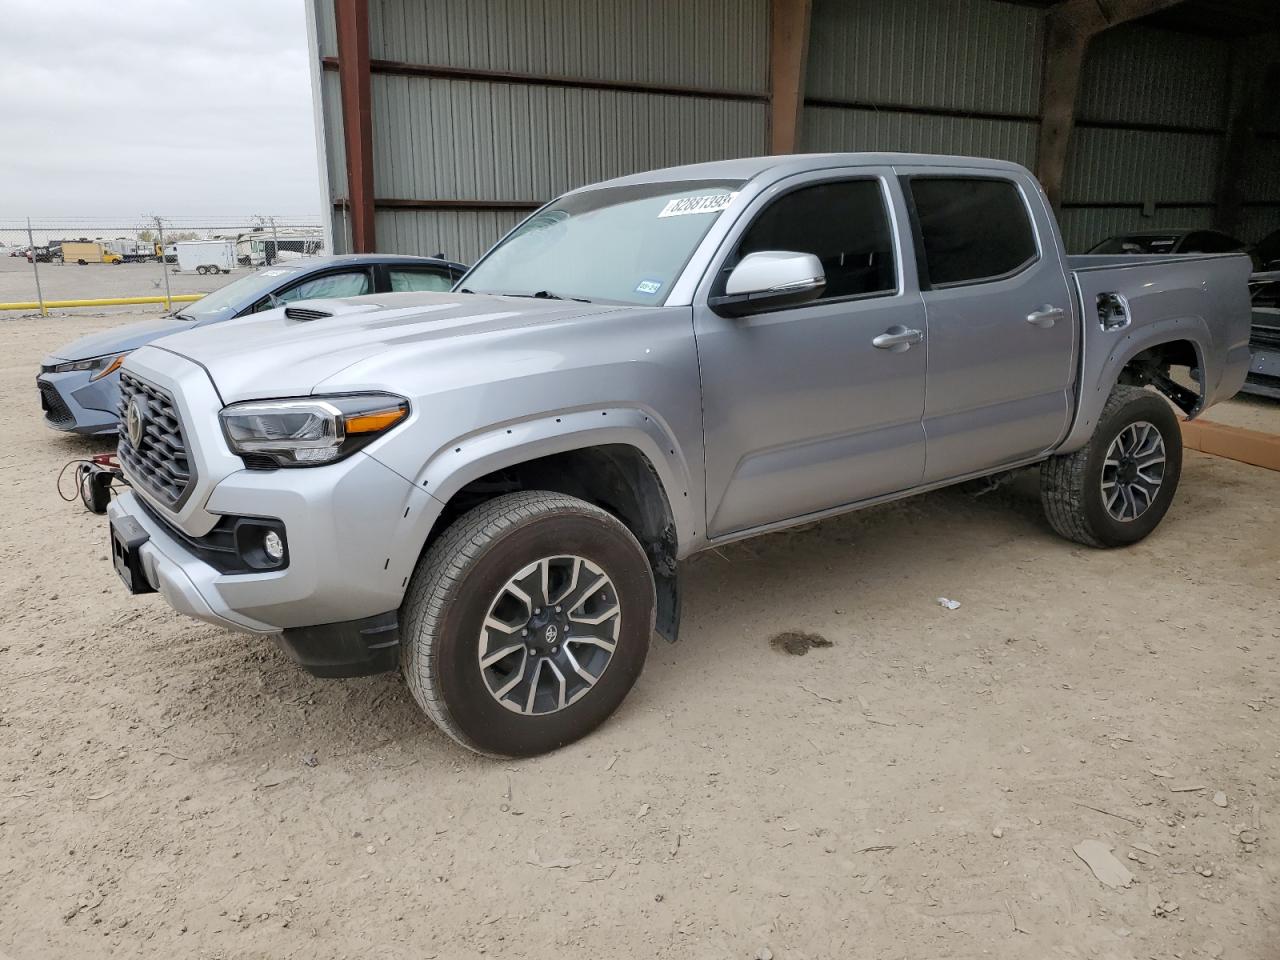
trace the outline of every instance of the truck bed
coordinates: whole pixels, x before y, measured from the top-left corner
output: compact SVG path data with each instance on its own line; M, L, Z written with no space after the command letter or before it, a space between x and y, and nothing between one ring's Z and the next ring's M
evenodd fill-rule
M1173 342L1183 354L1199 385L1198 397L1162 388L1190 419L1210 405L1233 396L1242 387L1249 365L1250 306L1247 280L1253 266L1247 255L1235 253L1180 255L1085 255L1065 258L1077 296L1081 331L1079 392L1075 420L1060 450L1069 451L1086 443L1119 370L1144 350ZM1106 329L1099 309L1109 303L1113 310ZM1206 383L1201 371L1211 371Z

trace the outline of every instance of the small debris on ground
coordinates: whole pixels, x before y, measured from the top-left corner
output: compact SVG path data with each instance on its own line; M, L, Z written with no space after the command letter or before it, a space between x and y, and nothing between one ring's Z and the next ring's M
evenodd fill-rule
M1224 791L1216 791L1212 797L1212 801L1216 806L1224 808L1227 807L1228 803L1227 797Z
M961 608L961 603L960 601L943 597L937 597L936 602L942 607L949 610L955 610Z
M797 631L784 631L773 636L769 641L770 646L776 651L796 656L805 656L811 648L828 648L833 646L832 641L816 633Z
M539 855L535 847L532 846L526 861L531 865L547 869L568 869L580 865L582 861L576 858L564 857L543 860Z
M1096 879L1112 888L1127 887L1131 885L1134 879L1132 873L1113 855L1109 846L1101 841L1090 839L1079 841L1073 848L1076 855L1089 866Z
M316 753L312 752L306 754L302 757L301 761L305 766L313 768L318 765L318 757Z
M1003 827L997 826L992 829L992 837L999 839L1003 837L1004 833Z

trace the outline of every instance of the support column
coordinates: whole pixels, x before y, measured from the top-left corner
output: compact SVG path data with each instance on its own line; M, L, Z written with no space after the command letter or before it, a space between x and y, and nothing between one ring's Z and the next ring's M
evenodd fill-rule
M352 252L376 252L374 193L368 0L334 0L337 32L338 61L348 186Z
M1048 10L1045 20L1045 55L1042 82L1041 122L1037 160L1037 174L1055 210L1060 206L1067 158L1074 122L1081 71L1089 43L1094 36L1113 26L1171 7L1184 0L1106 0L1065 0Z
M805 75L809 42L812 0L771 0L770 21L770 153L775 154L795 153L799 145L799 130L804 98Z

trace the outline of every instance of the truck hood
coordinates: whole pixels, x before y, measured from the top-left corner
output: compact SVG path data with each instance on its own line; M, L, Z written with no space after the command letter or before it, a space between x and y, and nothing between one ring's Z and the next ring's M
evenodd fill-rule
M130 351L164 336L190 330L192 325L188 322L165 317L124 326L79 338L53 352L49 359L59 361L75 361Z
M631 308L616 305L590 304L573 301L461 293L388 293L343 299L311 300L192 330L168 338L157 347L191 360L206 368L224 402L311 394L319 385L344 370L387 351L427 346L429 341L490 334ZM324 314L305 320L305 314Z

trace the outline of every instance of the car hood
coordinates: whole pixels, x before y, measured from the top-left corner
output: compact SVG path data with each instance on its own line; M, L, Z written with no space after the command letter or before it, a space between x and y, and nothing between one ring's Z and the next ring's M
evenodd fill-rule
M164 336L190 330L192 325L188 322L165 317L114 328L109 330L79 338L55 351L49 356L52 361L74 361L130 351Z
M467 337L488 337L514 330L630 308L615 305L589 304L573 301L458 293L392 293L334 300L311 300L189 331L170 338L157 347L199 363L209 373L224 402L272 397L305 396L338 374L388 352L430 351L434 341ZM310 319L299 319L298 310L328 314Z

